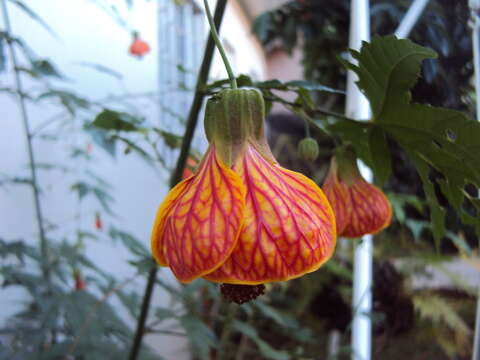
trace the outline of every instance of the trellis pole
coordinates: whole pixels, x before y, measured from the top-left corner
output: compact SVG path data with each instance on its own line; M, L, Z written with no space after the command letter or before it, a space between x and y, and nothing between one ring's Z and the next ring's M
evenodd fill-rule
M357 360L370 360L371 356L371 318L372 296L371 292L372 286L372 235L367 235L355 246L354 259L353 288L353 297L352 304L353 308L352 337L351 341L352 347L352 359ZM351 0L349 48L360 50L363 41L370 41L370 31L369 0ZM354 82L358 79L352 70L348 70L347 78L346 115L351 118L361 120L366 120L370 118L370 106L368 101ZM362 167L362 172L367 180L372 180L372 173L366 167Z
M372 236L368 235L363 237L361 242L355 247L354 262L353 297L352 351L352 360L371 360L371 321L372 299L372 253L373 249ZM351 16L349 47L356 50L360 49L362 41L370 41L369 0L351 0ZM346 115L352 118L363 120L370 118L370 107L368 101L363 95L355 84L356 75L350 70L347 76L347 96ZM399 38L407 38L430 0L414 0L394 34ZM372 172L362 165L361 169L362 173L367 180L372 180ZM480 301L479 303L479 311L477 311L477 329L479 324L478 315L480 311ZM477 76L478 84L480 84L480 76ZM478 356L472 360L480 360ZM476 109L480 107L478 101Z

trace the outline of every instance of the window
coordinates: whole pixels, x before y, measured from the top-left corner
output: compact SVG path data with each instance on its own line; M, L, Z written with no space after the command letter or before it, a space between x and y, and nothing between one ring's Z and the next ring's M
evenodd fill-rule
M158 20L159 24L159 75L160 111L160 123L162 127L178 134L181 122L185 120L192 100L193 93L207 34L206 24L202 10L192 1L177 2L172 0L159 0Z

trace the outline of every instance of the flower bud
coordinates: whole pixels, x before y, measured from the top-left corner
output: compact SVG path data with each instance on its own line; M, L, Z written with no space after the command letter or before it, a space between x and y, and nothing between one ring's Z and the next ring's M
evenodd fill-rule
M318 158L319 154L319 148L318 144L316 140L310 137L307 137L300 141L298 145L298 152L301 158L306 161L312 162L314 161Z

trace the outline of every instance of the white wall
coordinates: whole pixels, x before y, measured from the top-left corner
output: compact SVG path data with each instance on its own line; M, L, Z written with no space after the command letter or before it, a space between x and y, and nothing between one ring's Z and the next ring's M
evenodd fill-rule
M50 34L15 7L9 4L10 15L14 33L24 38L38 55L52 59L69 79L67 83L58 83L59 87L68 88L92 100L100 99L114 94L147 92L157 90L157 1L135 1L135 6L130 12L125 6L125 1L114 1L122 16L132 28L140 31L141 37L151 45L153 51L141 60L128 56L127 51L131 38L129 31L120 26L92 1L33 0L25 2L32 8L55 30L60 39L53 38ZM107 228L110 222L120 222L123 229L131 232L148 245L151 228L157 207L168 190L166 184L168 174L154 171L135 155L120 156L114 161L94 144L93 153L96 161L92 169L107 179L112 185L116 204L114 209L118 217L114 219L103 214ZM35 141L35 151L38 162L61 163L76 168L75 176L66 175L60 172L40 172L40 183L43 190L42 205L46 217L62 224L62 231L50 234L57 237L66 236L71 238L78 223L74 220L76 197L68 188L77 175L81 177L88 164L69 162L66 145ZM0 98L0 119L2 124L0 134L0 173L27 176L26 166L28 162L25 141L16 99L1 93ZM258 43L251 37L248 23L233 0L229 2L221 34L234 49L236 71L254 74L262 79L265 73L265 61ZM31 190L26 187L12 186L6 191L0 189L0 236L6 239L35 239L36 229ZM89 243L87 250L88 256L121 279L129 277L135 272L126 262L129 254L119 245L113 245L105 236L105 241ZM184 339L150 336L147 341L163 356L181 360L187 358ZM0 322L4 322L22 300L24 295L19 291L2 289L0 299ZM43 104L28 106L33 128L59 110L58 106ZM94 232L94 213L101 208L93 201L88 200L83 202L81 224ZM159 114L154 102L148 100L132 101L140 114L155 124ZM103 64L122 74L122 81L80 65L81 61ZM87 138L73 133L62 140L84 146L89 142ZM164 292L157 290L154 295L154 304L166 306L168 300ZM213 77L226 76L217 55L212 73ZM12 84L12 78L6 73L0 73L0 85ZM174 281L170 271L166 269L161 271L160 275ZM143 289L143 283L138 280L134 285L139 289ZM27 87L34 85L27 82Z

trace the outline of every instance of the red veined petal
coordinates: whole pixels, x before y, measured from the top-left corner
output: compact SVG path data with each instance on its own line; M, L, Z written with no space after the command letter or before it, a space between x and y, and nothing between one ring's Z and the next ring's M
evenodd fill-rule
M224 263L235 247L244 220L245 206L245 188L238 174L226 166L216 154L213 145L207 153L195 175L184 181L188 182L169 208L165 212L161 230L158 234L161 239L163 251L166 261L177 278L184 283L213 271Z
M164 245L163 237L165 222L170 211L175 204L178 198L193 180L191 177L182 181L170 190L165 199L164 199L157 212L151 237L151 249L153 256L158 264L161 266L168 266L168 263L163 251L163 243Z
M298 277L318 269L333 253L336 241L335 219L331 208L321 189L312 181L301 174L282 168L276 164L270 164L253 146L248 146L244 155L235 166L234 170L240 174L247 188L245 222L236 248L228 260L217 270L205 276L206 279L217 282L240 284L257 284L274 281L282 281Z
M336 224L336 229L338 236L342 233L347 225L350 219L350 211L351 207L350 196L347 186L339 181L335 173L330 173L327 177L324 184L322 188L333 210L335 216Z
M362 179L357 179L348 189L351 207L350 212L350 218L348 223L340 234L345 237L352 238L356 238L368 234L376 234L382 230L390 224L392 216L392 209L389 201L383 192L378 188Z

